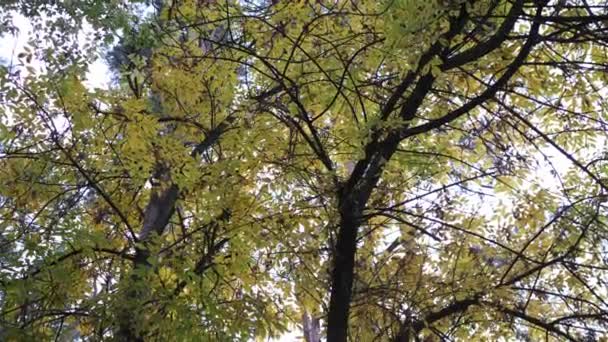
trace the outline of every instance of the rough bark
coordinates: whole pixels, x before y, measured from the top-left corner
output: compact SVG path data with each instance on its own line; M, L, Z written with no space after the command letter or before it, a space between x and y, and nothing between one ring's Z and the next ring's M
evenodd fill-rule
M163 169L162 173L155 177L171 185L165 188L153 193L146 207L141 231L138 240L138 244L135 248L135 255L132 266L135 271L129 277L130 284L125 294L125 306L119 314L119 324L116 337L120 341L144 341L137 327L137 314L142 310L140 306L142 298L145 298L145 284L141 284L141 280L137 270L150 267L149 259L150 253L148 245L152 236L157 235L162 235L174 212L176 203L179 197L179 188L174 184L170 183L169 170ZM192 152L192 157L196 157L207 150L216 143L234 120L232 117L230 120L223 122L210 132L207 136ZM180 285L181 289L186 285ZM199 266L204 270L203 265Z
M320 325L319 318L311 316L306 310L303 314L302 320L304 340L307 342L321 342L320 333Z
M140 246L136 246L133 266L136 271L130 275L130 288L125 292L126 308L121 314L119 328L117 337L119 341L144 341L137 328L137 315L134 315L135 310L139 310L139 303L141 298L145 298L145 287L138 286L141 279L136 270L151 267L148 259L150 255L148 244L153 233L161 236L175 210L175 204L178 197L179 191L176 185L172 185L158 193L153 193L146 208L144 216L143 227L139 237L139 242Z

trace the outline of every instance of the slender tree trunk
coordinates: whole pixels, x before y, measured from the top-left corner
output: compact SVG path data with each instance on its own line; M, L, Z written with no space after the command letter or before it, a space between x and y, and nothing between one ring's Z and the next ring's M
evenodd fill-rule
M320 328L319 319L310 315L307 311L305 311L302 318L303 330L304 340L307 342L321 342L320 335Z
M155 193L151 196L150 200L146 208L142 230L139 236L139 243L143 245L136 247L133 265L134 272L129 276L129 287L126 291L124 297L125 301L124 306L119 314L120 321L116 337L118 341L126 341L143 342L144 340L137 328L138 317L142 310L141 304L142 300L146 298L146 285L142 284L142 280L137 271L142 269L146 269L151 266L148 260L150 256L150 252L147 247L149 240L153 232L161 236L175 210L175 206L179 193L177 186L172 185L163 191L159 195Z

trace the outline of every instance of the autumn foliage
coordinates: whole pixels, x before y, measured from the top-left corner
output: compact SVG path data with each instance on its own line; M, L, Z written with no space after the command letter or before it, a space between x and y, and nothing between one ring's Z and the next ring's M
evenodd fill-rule
M5 1L1 19L24 14L37 34L0 69L0 339L9 341L98 340L137 341L241 341L274 338L299 330L307 342L334 341L596 341L608 338L608 168L606 148L608 125L608 3L602 0L470 0L168 1ZM88 87L87 70L101 54L112 68L113 84L103 89ZM0 29L11 35L10 23Z

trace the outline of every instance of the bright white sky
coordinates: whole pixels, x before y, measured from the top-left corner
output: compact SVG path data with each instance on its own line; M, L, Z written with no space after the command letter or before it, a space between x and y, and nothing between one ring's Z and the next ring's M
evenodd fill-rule
M19 14L13 15L13 22L18 29L18 31L15 36L7 34L0 37L0 60L3 64L14 65L18 64L17 56L23 49L31 35L32 27L27 18ZM97 59L90 67L89 73L87 75L87 80L86 85L91 88L106 88L110 85L111 77L111 73L108 67L102 59ZM86 32L91 29L89 25L85 25L85 34L81 34L81 43L84 44L84 39ZM40 61L33 60L31 65L35 68L39 68L41 65ZM22 70L22 74L27 71Z

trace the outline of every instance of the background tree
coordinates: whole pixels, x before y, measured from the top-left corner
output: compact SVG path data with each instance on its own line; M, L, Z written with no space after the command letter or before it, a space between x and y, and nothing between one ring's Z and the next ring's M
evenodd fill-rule
M302 318L308 341L318 340L318 320L328 341L415 340L518 339L597 340L607 335L606 169L605 165L607 4L601 1L395 1L180 1L155 3L153 15L141 19L121 39L133 51L122 55L120 81L113 89L90 91L83 86L86 59L59 63L49 54L46 70L23 77L12 68L4 72L1 205L3 248L13 251L2 264L2 321L9 339L62 337L77 327L79 334L90 339L147 340L244 340L255 337L278 336Z

